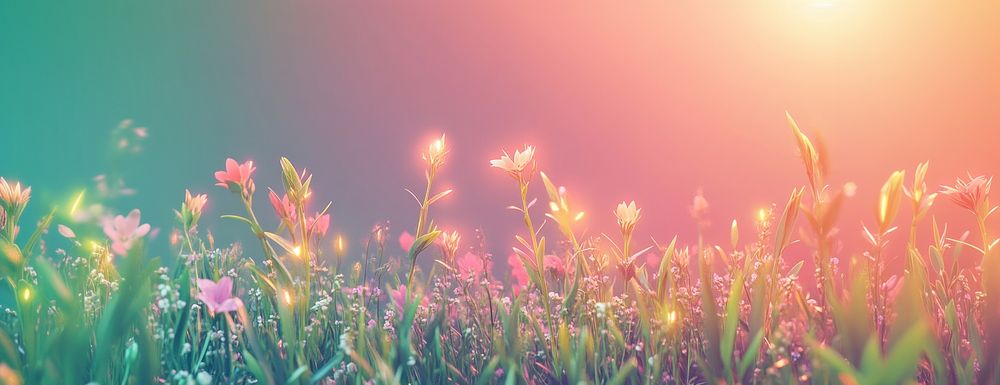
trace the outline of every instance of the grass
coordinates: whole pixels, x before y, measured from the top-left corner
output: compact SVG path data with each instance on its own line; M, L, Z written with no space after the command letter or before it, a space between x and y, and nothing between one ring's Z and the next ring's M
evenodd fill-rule
M165 261L142 255L148 231L138 211L117 218L106 214L51 233L55 209L27 235L22 217L32 190L0 179L0 272L9 306L0 315L0 384L91 384L441 384L986 384L1000 381L1000 258L986 225L995 209L989 202L990 178L970 177L936 192L926 188L927 162L917 166L908 183L905 170L891 172L879 195L873 220L862 228L869 243L867 249L835 253L838 208L855 187L825 184L825 157L789 116L788 120L806 170L806 187L792 189L785 205L762 211L749 232L733 221L729 239L718 243L700 236L695 244L643 244L631 237L643 214L633 201L614 210L620 234L584 238L576 231L583 214L574 210L566 191L539 170L530 146L490 162L512 180L512 210L523 219L524 231L516 236L511 279L495 277L482 238L440 230L433 222L432 205L452 191L435 191L434 179L445 167L448 151L443 136L428 147L426 180L413 236L402 259L387 253L389 227L377 224L359 256L345 256L341 239L329 242L327 208L308 213L312 176L282 157L283 192L265 194L280 226L266 229L258 219L253 163L230 162L215 177L245 211L224 215L224 225L245 227L259 241L252 247L216 247L212 236L198 227L208 196L186 193L171 240L178 253ZM980 237L948 237L949 229L930 214L944 196L970 213ZM783 253L794 240L809 244L816 269L812 279L803 280L803 262ZM698 194L692 209L692 225L703 231L708 203ZM67 238L75 248L50 250L45 241L53 236ZM889 275L885 262L896 257L906 261L902 275ZM962 269L958 260L971 253L982 256L978 267ZM898 257L885 247L889 241L905 242L904 255ZM919 244L916 232L930 226L933 238ZM542 216L556 229L541 231ZM77 233L96 235L85 242Z

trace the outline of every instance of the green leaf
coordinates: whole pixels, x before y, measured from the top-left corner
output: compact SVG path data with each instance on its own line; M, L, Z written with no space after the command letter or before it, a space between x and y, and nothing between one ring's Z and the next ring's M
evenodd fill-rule
M433 243L436 238L441 234L441 230L433 230L415 239L408 251L408 254L411 260L414 259L422 252Z
M286 381L286 385L291 385L296 383L303 374L304 373L305 373L308 368L308 366L300 366L290 375Z
M608 383L608 385L620 385L624 384L627 379L631 376L632 372L636 370L636 366L635 357L629 359L626 363L622 365L614 376Z
M289 254L296 254L295 247L292 242L277 234L269 232L264 232L265 236L276 243Z
M732 284L726 306L726 312L723 327L723 333L720 345L721 358L727 375L731 375L732 359L740 310L740 300L743 289L743 274L737 271L735 280Z
M193 301L191 301L191 286L190 271L187 265L181 264L181 273L178 279L180 285L179 292L179 299L185 303L184 307L181 311L175 327L173 346L174 352L179 355L182 350L188 324L190 320L191 309L193 305Z
M923 321L912 326L902 337L889 353L886 359L885 365L881 366L872 374L877 374L872 384L900 384L906 379L913 377L927 346L926 342L929 338L929 329Z
M743 378L749 368L756 360L759 354L759 350L764 338L764 331L762 329L756 333L740 361L738 365L738 374L740 378Z
M48 215L47 215L40 221L38 226L29 238L28 242L25 245L24 250L24 254L31 255L32 250L39 241L43 232L45 232L49 227L57 210L57 207L53 207Z

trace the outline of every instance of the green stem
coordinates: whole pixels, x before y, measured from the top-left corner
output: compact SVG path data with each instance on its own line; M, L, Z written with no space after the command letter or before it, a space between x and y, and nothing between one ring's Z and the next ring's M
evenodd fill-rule
M555 334L557 329L552 320L551 310L547 283L545 278L544 259L544 250L540 250L535 230L533 226L529 212L527 197L528 187L528 182L521 177L518 178L519 183L520 195L524 220L528 230L532 246L536 260L536 265L539 269L539 283L543 305L545 309L546 322L549 330L549 348L552 354L551 358L556 370L556 375L560 377L561 373L558 357Z
M433 181L436 174L436 166L431 165L426 175L426 180L427 180L424 197L420 207L417 226L414 237L415 239L424 235L429 208L429 202ZM407 286L409 286L412 282L413 275L415 271L416 255L410 255L411 264L408 275Z

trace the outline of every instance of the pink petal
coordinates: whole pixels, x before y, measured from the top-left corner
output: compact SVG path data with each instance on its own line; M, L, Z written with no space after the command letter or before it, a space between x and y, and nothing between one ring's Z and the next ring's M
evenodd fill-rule
M126 233L133 232L139 225L141 214L140 210L134 208L128 215L126 219L125 225L118 230L124 230Z
M399 243L402 249L408 252L415 240L414 236L407 231L404 231L399 238Z
M218 181L217 185L225 187L227 186L226 182L228 178L227 179L227 175L225 171L216 171L214 175L215 175L216 180Z
M228 298L220 304L215 310L215 312L229 312L238 310L242 303L239 298Z
M72 239L76 237L76 236L72 229L64 225L61 224L57 226L58 231L63 237Z
M123 256L127 255L128 250L130 243L118 241L113 241L111 248L114 253L118 255Z
M226 172L227 176L233 179L231 176L238 175L239 171L239 164L232 158L227 158L226 163Z
M136 229L133 233L133 236L137 238L145 236L150 230L150 225L148 224L143 224L137 228Z

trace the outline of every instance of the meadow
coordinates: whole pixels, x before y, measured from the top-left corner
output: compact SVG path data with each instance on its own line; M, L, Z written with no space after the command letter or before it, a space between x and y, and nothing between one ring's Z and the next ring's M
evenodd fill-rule
M350 255L330 229L329 203L313 200L312 174L281 157L282 186L257 188L254 162L228 159L214 175L218 186L211 198L241 202L242 212L206 213L207 192L188 192L180 198L169 239L175 254L153 259L144 246L152 231L139 210L93 213L73 205L81 219L71 224L55 221L56 209L42 218L22 218L31 197L30 181L0 180L0 270L6 306L0 314L0 384L41 384L507 384L1000 384L1000 278L999 241L986 231L996 207L989 202L990 176L962 176L951 186L927 187L928 162L907 170L888 170L871 218L861 227L868 245L857 250L838 250L838 211L857 186L826 184L826 155L788 115L788 125L805 169L803 180L791 181L787 202L760 211L754 223L732 223L729 238L658 242L632 237L646 214L634 201L585 215L574 207L569 192L543 171L530 145L483 160L483 169L510 182L510 214L524 220L509 257L493 258L480 235L437 227L432 207L453 192L434 183L447 170L449 146L443 135L423 150L426 184L411 192L418 205L415 226L403 230L374 225L364 247ZM245 229L255 242L218 246L211 233L199 226L204 215L222 216L221 225ZM968 221L951 227L934 219L935 206L956 205L966 210ZM700 194L692 197L689 224L704 231L709 202ZM582 219L616 222L617 233L584 236L579 232ZM804 270L805 260L784 255L793 241L808 245L815 271ZM120 133L126 147L147 133L125 126ZM496 276L493 265L509 264L510 276ZM73 248L48 247L55 238L69 241ZM264 216L278 220L276 229L260 224ZM917 237L920 229L930 229L930 240ZM398 241L407 251L403 256L393 252ZM888 261L904 266L897 272Z

